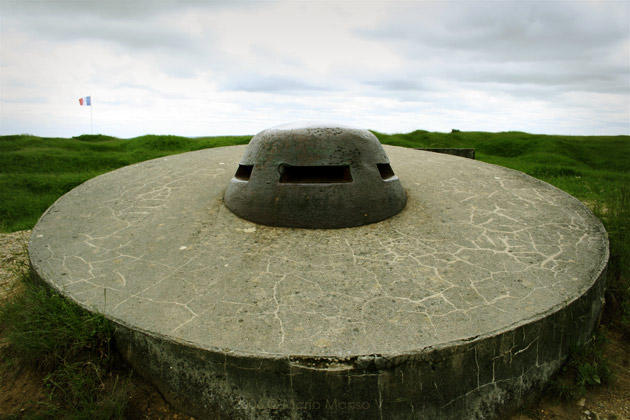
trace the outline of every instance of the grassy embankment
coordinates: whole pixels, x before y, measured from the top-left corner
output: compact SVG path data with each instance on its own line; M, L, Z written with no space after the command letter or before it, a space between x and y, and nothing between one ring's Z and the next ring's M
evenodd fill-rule
M43 138L25 135L0 137L0 232L8 232L32 228L40 215L59 197L76 186L97 175L131 164L172 154L209 148L237 144L246 144L252 136L188 138L173 136L157 136L149 135L126 140L96 135L85 135L71 139L61 138Z
M517 169L557 186L587 203L603 221L610 235L611 257L608 277L607 308L604 320L605 328L621 329L630 338L630 137L566 136L533 135L519 132L497 133L458 132L447 134L416 131L408 134L376 134L383 143L408 147L475 148L478 160ZM24 135L0 137L0 233L31 228L43 212L61 195L88 179L116 168L156 157L213 147L247 143L252 136L191 138L171 136L146 136L125 140L102 136L83 136L71 139L43 138ZM86 392L89 387L76 385L89 371L93 382L103 384L103 373L110 362L104 352L108 347L110 330L106 322L90 318L78 322L87 325L88 338L80 338L81 327L74 332L79 335L71 340L84 347L94 336L99 344L87 344L89 354L77 350L61 351L56 347L31 350L13 347L23 358L33 350L30 362L39 364L50 372L47 378L50 389L64 398L87 398L93 406L102 408L102 398ZM22 342L35 343L40 342L49 345L56 334L33 335L36 329L54 332L54 324L68 317L75 319L78 315L58 302L50 305L56 310L38 311L49 297L27 285L25 294L11 305L0 307L0 330ZM606 374L605 363L597 359L597 351L585 355L580 352L580 360L573 362L575 385L562 384L561 392L572 394L582 392L585 385L601 382ZM117 413L122 413L123 399L113 405L111 418L119 418ZM120 386L110 385L120 395Z

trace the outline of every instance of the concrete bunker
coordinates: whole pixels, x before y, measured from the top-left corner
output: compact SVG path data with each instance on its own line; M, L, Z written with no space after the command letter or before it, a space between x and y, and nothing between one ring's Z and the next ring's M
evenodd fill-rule
M362 130L303 123L277 129L260 136L304 136L307 140L286 149L301 160L275 159L274 142L259 142L262 153L255 158L248 146L221 147L166 157L126 167L87 181L59 199L39 220L30 238L29 255L33 275L89 311L98 311L117 324L116 345L136 370L156 385L172 405L201 419L359 419L489 419L520 406L535 394L560 367L574 345L588 341L601 311L608 252L606 233L598 219L581 202L550 185L513 170L452 156L360 141L373 152L371 161L337 159L321 151L326 160L307 161L314 146L299 148L320 133L368 137ZM353 195L358 210L381 214L367 222L362 212L349 211L342 217L316 211L348 196L345 192L316 197L320 189L348 188L361 180L359 169L366 171L383 196L366 204ZM298 203L319 200L322 205L304 207L320 225L300 226L299 208L288 207L284 220L266 219L283 189L296 195ZM267 185L262 174L271 175L275 186L259 196L263 222L252 222L247 210L246 185ZM404 198L396 186L404 183Z

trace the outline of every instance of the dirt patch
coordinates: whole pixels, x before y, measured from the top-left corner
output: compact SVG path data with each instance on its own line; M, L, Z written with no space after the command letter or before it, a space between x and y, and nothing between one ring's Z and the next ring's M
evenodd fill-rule
M39 372L31 367L22 367L10 365L2 363L0 367L0 418L11 415L30 412L37 408L38 404L46 401L46 395L43 384L44 376Z
M130 394L130 398L127 413L127 418L135 420L137 419L166 420L194 420L194 418L183 414L175 410L166 402L158 391L150 384L145 381L141 378L135 377L132 382L132 388Z
M25 231L20 231L7 234L0 234L0 299L5 299L19 288L20 282L16 281L20 274L28 264L27 247L31 232L29 229Z
M585 397L573 402L560 403L544 396L538 404L524 408L517 414L502 420L630 420L630 345L618 334L610 331L604 353L616 377L615 383L608 387L600 387L589 391ZM17 366L8 364L3 359L0 363L0 418L23 415L35 412L41 404L45 404L48 400L47 390L44 385L44 375L32 366ZM129 398L127 418L131 420L187 420L194 419L171 408L156 389L137 375L133 375L130 382L128 394ZM31 231L23 231L0 235L0 299L6 299L20 290L19 276L28 264L27 251L27 242ZM0 350L6 346L0 327Z

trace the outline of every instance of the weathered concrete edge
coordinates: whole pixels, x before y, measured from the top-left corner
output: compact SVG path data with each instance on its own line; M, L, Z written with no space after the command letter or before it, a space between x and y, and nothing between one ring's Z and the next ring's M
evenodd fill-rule
M545 383L561 366L574 346L588 341L599 320L603 301L606 267L605 263L598 276L586 293L551 314L497 334L412 353L392 356L368 355L334 361L328 358L280 357L271 355L267 358L249 356L227 351L196 348L118 323L115 337L118 349L139 373L152 382L173 406L202 419L270 419L313 418L346 419L396 418L405 419L450 419L454 418L487 419L519 406L534 398ZM31 263L31 276L47 287L52 287L38 273Z
M201 419L297 419L306 418L351 419L393 418L400 419L450 419L455 418L488 419L530 401L554 373L559 369L574 346L587 342L599 320L604 290L605 270L586 293L565 307L548 316L493 336L479 338L450 347L430 348L416 353L393 356L369 355L334 361L311 358L257 358L190 347L119 325L116 334L116 343L121 352L137 371L154 383L172 405Z

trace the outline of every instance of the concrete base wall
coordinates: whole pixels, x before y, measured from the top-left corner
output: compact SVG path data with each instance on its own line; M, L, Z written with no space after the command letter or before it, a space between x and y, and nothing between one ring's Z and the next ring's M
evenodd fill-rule
M120 326L116 335L118 348L138 371L156 385L172 405L201 419L361 419L429 419L433 420L472 419L488 419L512 410L535 398L546 382L562 365L573 347L589 340L598 322L603 302L604 277L604 272L589 291L561 310L529 323L490 337L481 337L449 347L432 349L419 353L387 357L376 355L348 359L251 357L194 348Z

